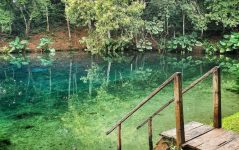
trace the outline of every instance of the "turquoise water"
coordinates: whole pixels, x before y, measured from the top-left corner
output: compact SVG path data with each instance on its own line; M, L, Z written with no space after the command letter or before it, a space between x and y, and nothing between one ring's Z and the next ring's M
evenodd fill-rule
M53 55L30 54L26 56L15 55L11 56L0 56L0 150L70 150L99 150L116 149L116 132L106 137L105 132L152 91L175 72L179 71L183 73L183 87L185 87L193 81L205 73L211 68L221 62L227 61L230 58L222 59L219 63L219 58L212 59L202 56L193 56L163 55L155 53L149 53L133 55L128 55L123 58L114 59L114 60L107 58L103 59L98 56L91 57L89 54L76 52L68 53L64 52L60 52ZM125 122L122 127L122 141L124 149L148 149L147 144L147 128L146 126L138 130L136 128L143 120L174 96L171 83L133 116ZM184 106L185 122L196 121L211 124L212 120L212 101L211 78L209 78L183 96L184 102ZM235 76L227 72L223 72L222 77L222 104L223 116L227 116L239 111L239 95L231 91L236 85ZM175 127L175 122L174 105L171 105L153 120L153 133L154 143L156 143L160 132L167 129Z

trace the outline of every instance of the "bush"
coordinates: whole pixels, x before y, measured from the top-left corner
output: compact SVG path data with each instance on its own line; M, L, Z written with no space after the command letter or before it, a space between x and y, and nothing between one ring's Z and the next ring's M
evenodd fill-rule
M39 46L38 44L37 48L42 50L44 52L55 52L55 49L54 48L50 48L50 45L53 43L51 39L49 38L41 38L40 41Z
M9 45L11 49L10 52L16 52L21 53L26 51L27 49L28 41L26 40L20 40L19 36L18 38L17 36L14 41L10 42Z
M10 47L6 46L5 46L1 48L0 47L0 52L6 54L8 54L12 52Z
M231 52L239 49L239 34L238 32L234 32L230 35L224 35L224 40L223 40L219 42L220 44L220 53L222 53Z
M205 41L203 44L204 50L205 48L205 53L210 55L214 54L219 51L219 47L218 43L210 43L209 41Z
M202 43L196 40L197 35L194 33L190 35L188 35L176 37L168 41L167 45L167 49L170 50L179 50L183 53L187 52L191 52L193 48L193 46L201 46L202 44Z

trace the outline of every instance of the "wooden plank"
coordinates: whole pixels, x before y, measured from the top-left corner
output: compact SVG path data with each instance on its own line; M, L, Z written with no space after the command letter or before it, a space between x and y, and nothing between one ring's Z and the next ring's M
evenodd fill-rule
M182 77L181 73L177 73L174 79L174 96L175 104L176 122L176 143L177 149L181 149L181 145L185 143L185 139L184 122L183 108L182 93Z
M201 126L203 126L203 124L202 123L194 122L195 121L191 122L185 125L185 133L187 133L191 130L192 130ZM162 132L160 135L164 137L170 138L174 138L175 140L176 136L176 129L175 128L167 131Z
M198 149L207 150L216 150L225 145L229 143L234 140L237 136L235 133L231 132L228 132L224 131L226 132L218 136L213 138L211 137L206 141L205 142L205 143L200 144L202 145L197 146Z
M194 122L190 122L190 123L185 125L185 140L187 141L191 140L195 138L212 130L213 130L213 127L206 125L201 124L203 123ZM171 129L171 130L164 132L161 134L163 137L175 139L176 137L176 131L175 129Z
M204 126L201 126L189 131L190 132L187 132L185 136L187 141L191 140L200 136L207 133L208 132L214 129L213 127L206 125L202 125Z
M227 145L227 144L231 143L232 145L233 146L235 147L236 146L235 143L232 143L234 140L239 138L239 135L236 134L230 131L226 131L222 129L214 129L210 131L189 141L184 144L183 146L186 147L194 148L204 150L216 150L222 147Z
M238 150L239 148L239 137L237 138L236 138L227 144L219 148L218 150L229 150L227 149L234 150Z
M215 139L214 138L221 135L225 133L226 132L222 129L220 129L214 130L216 129L212 130L203 135L200 136L191 140L187 141L184 145L184 146L195 147L199 147L197 146L201 145L211 139Z
M222 118L221 113L221 81L220 72L220 68L218 67L213 74L213 99L214 107L213 105L214 111L214 121L213 121L215 129L216 128L220 128L222 127L221 116Z

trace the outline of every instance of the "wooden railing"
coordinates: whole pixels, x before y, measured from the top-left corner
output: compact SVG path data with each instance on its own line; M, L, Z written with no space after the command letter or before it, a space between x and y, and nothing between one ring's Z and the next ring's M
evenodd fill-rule
M153 150L152 131L152 119L172 103L175 102L176 128L176 145L178 149L180 149L182 144L185 142L184 121L183 108L183 104L182 95L187 92L205 79L210 75L213 74L213 90L214 112L214 127L217 128L221 128L222 124L221 123L221 84L220 73L220 69L218 66L213 68L201 77L196 80L189 85L188 87L183 90L182 89L182 77L180 72L178 72L174 74L161 85L150 94L144 99L133 109L120 120L109 130L105 133L108 135L118 127L118 137L117 150L121 150L122 149L121 136L121 130L122 124L139 109L158 93L171 82L174 81L174 97L161 107L154 113L150 116L142 123L137 127L137 129L141 128L143 126L147 123L148 123L148 134L149 150Z

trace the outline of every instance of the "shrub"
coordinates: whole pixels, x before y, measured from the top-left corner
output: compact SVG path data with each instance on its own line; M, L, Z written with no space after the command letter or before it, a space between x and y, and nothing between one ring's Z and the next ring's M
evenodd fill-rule
M183 53L187 52L191 52L193 48L193 46L201 46L202 44L202 43L196 40L197 35L194 33L190 35L188 35L176 37L168 41L167 45L167 49L170 50L179 50Z
M205 41L203 44L204 50L205 48L205 53L210 55L214 54L219 51L219 47L218 43L210 43L209 41Z
M222 53L231 52L239 49L239 34L238 32L234 32L230 35L224 35L224 39L219 42L220 46L220 53Z
M0 47L0 52L6 54L8 54L12 52L10 47L6 46L5 46L1 48Z
M40 41L39 46L38 44L37 48L42 50L44 52L55 52L55 49L54 48L50 48L50 45L53 43L51 39L49 38L41 38Z
M10 42L9 45L11 49L10 51L12 52L16 52L21 53L26 51L27 49L28 41L26 40L20 40L19 36L18 38L17 36L14 41Z

